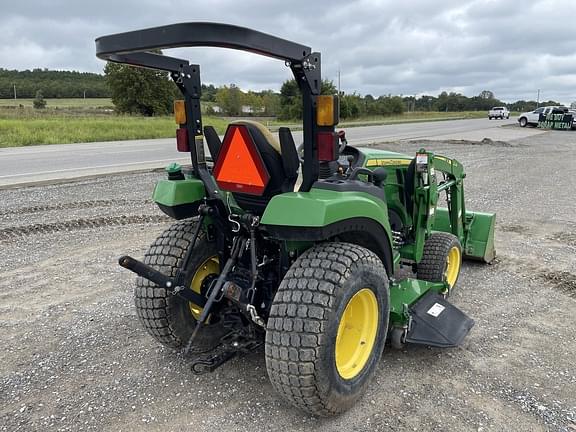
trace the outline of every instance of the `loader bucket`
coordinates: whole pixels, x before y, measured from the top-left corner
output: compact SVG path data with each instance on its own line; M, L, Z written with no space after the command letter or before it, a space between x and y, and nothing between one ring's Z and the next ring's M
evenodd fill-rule
M489 263L495 258L494 232L496 215L493 213L487 213L466 211L466 220L463 238L459 238L463 248L463 254L465 258L483 261ZM448 210L444 208L437 207L435 214L435 218L433 226L433 231L452 232Z

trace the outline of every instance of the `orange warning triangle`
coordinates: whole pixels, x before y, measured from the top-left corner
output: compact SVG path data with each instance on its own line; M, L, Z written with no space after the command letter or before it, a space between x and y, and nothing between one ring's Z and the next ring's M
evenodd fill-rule
M252 138L244 125L231 125L226 134L219 157L214 170L216 179L220 187L225 190L260 195L262 194L269 180L269 175L254 145Z

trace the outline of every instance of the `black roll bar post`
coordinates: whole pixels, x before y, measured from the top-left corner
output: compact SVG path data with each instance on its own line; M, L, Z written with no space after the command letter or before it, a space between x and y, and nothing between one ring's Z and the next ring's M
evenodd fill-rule
M319 52L312 53L309 47L247 28L226 24L202 22L176 24L104 36L96 39L96 55L103 60L168 71L185 98L186 106L188 138L194 172L204 183L211 198L218 198L218 190L206 167L203 142L202 123L200 104L201 86L199 65L191 65L187 60L156 54L150 51L169 48L209 46L241 50L283 60L290 67L302 94L303 106L303 126L304 154L303 181L300 191L308 191L318 178L319 168L316 140L317 129L316 120L316 96L320 94L321 86L321 57Z

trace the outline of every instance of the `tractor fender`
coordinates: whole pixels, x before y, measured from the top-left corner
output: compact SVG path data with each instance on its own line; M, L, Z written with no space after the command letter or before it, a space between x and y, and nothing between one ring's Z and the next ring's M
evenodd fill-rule
M195 179L173 180L162 179L157 183L153 193L153 199L162 211L169 216L178 220L195 216L198 214L198 208L206 194L205 188L201 180Z
M271 236L280 240L316 242L337 238L341 241L353 243L371 250L378 255L383 262L390 277L394 270L391 237L386 203L380 199L370 194L362 192L344 192L312 188L309 192L291 192L277 195L269 202L261 219L260 223Z

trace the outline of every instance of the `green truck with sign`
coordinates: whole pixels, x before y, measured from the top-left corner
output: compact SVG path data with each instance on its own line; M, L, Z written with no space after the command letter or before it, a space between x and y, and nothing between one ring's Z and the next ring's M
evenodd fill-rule
M118 263L138 274L135 290L135 307L145 330L161 343L189 354L193 373L210 372L234 356L264 346L267 371L274 388L291 403L315 415L326 416L340 413L351 407L368 386L386 344L398 349L409 343L440 347L459 346L475 322L447 300L457 283L463 257L490 263L495 257L494 238L495 214L467 211L464 198L465 170L458 161L423 149L412 155L349 146L343 131L337 132L338 97L320 95L321 55L306 46L241 27L211 23L184 23L97 38L97 55L105 60L168 71L184 97L175 103L177 149L190 154L191 166L169 165L166 178L158 182L152 196L162 211L177 220L153 243L142 261L124 255ZM231 122L222 140L211 126L203 127L200 109L200 67L185 60L158 54L156 50L184 46L212 46L243 50L282 60L292 71L301 91L303 114L303 143L298 149L289 128L280 128L278 138L260 123L249 121ZM203 145L207 144L214 166L208 164Z

